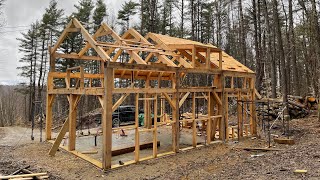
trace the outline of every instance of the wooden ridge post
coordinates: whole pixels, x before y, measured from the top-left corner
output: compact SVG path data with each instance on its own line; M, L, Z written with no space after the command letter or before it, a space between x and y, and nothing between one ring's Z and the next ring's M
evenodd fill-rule
M102 166L104 170L109 169L111 168L112 148L112 114L113 98L112 93L114 86L114 72L113 68L111 68L107 67L107 62L105 62L104 65L104 86L103 107L103 111L102 116L103 114L102 123L102 129L103 133L102 140Z

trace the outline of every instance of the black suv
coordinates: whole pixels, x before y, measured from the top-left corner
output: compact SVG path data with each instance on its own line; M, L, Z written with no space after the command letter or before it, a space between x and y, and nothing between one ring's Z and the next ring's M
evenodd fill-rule
M121 125L119 124L125 122L130 122L135 121L135 106L125 105L127 106L119 106L112 114L112 125L113 127L117 127Z
M130 105L126 105L124 106L119 106L112 114L112 127L119 127L121 123L123 123L134 124L135 120L135 106ZM142 109L140 109L139 112L139 126L143 125L144 117L144 113ZM101 124L101 114L98 114L100 115L96 117L96 122L99 124ZM160 118L158 116L157 121L160 122ZM153 118L153 114L151 114L151 118ZM154 124L153 122L152 120L152 124Z

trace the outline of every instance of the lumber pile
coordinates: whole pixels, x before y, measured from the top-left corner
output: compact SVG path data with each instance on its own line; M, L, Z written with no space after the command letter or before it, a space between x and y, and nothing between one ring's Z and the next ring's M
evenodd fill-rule
M1 176L0 174L0 180L18 179L21 180L34 179L38 180L47 179L50 177L46 174L48 173L35 173L31 171L28 168L31 166L28 166L21 168L15 171L9 175L5 176Z
M289 114L291 118L303 118L307 116L315 110L317 110L317 106L318 102L317 99L311 96L307 96L305 97L288 95L288 106ZM258 114L260 116L270 116L274 119L283 111L284 105L282 99L263 98L265 99L258 100L259 104L257 108ZM268 103L269 105L269 110L268 107Z

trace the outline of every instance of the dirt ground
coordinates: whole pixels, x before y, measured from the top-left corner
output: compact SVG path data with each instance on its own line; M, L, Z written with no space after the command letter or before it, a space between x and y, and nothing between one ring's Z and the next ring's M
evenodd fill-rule
M275 148L283 149L281 151L253 152L240 149L238 147L266 147L267 143L265 139L255 139L247 138L240 141L230 141L226 143L219 143L190 150L178 153L178 154L142 162L140 163L122 167L104 172L87 162L73 155L62 150L58 152L55 157L50 157L46 154L52 145L46 142L30 141L30 135L27 129L18 127L0 128L0 174L7 175L20 168L30 164L30 170L36 172L46 172L50 175L50 179L320 179L320 151L318 150L320 146L320 124L316 118L304 118L306 119L292 120L290 124L293 138L296 140L294 146L274 144ZM302 174L296 174L293 171L298 169L306 170L309 172ZM275 129L273 134L280 134L280 129Z

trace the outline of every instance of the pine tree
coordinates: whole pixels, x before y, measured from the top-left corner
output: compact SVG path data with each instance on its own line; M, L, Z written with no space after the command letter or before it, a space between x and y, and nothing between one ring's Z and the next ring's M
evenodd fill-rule
M29 96L29 121L32 121L34 114L35 107L34 106L36 87L36 68L38 63L38 59L39 53L37 50L38 49L39 35L39 22L38 22L31 24L31 29L26 33L22 33L23 38L18 38L19 44L19 52L24 54L24 56L18 61L23 64L16 69L20 70L20 76L29 79L29 92L28 90Z
M96 3L96 7L93 14L94 31L96 31L100 26L104 19L107 15L106 9L107 10L105 3L101 0L98 0Z
M57 8L57 4L56 0L51 0L48 8L45 9L45 12L42 17L41 24L39 27L39 35L41 46L39 50L41 55L41 57L38 69L38 86L37 84L38 90L38 100L41 100L41 95L43 88L45 80L45 76L47 71L48 57L48 48L49 50L48 44L52 44L52 41L57 38L58 34L57 33L61 24L61 17L63 14L63 10Z
M119 24L124 27L126 28L121 30L125 31L123 30L128 30L130 27L130 23L129 25L130 19L131 17L137 13L137 8L139 4L134 2L131 0L127 2L126 2L122 5L122 9L118 11L118 19L120 20Z

